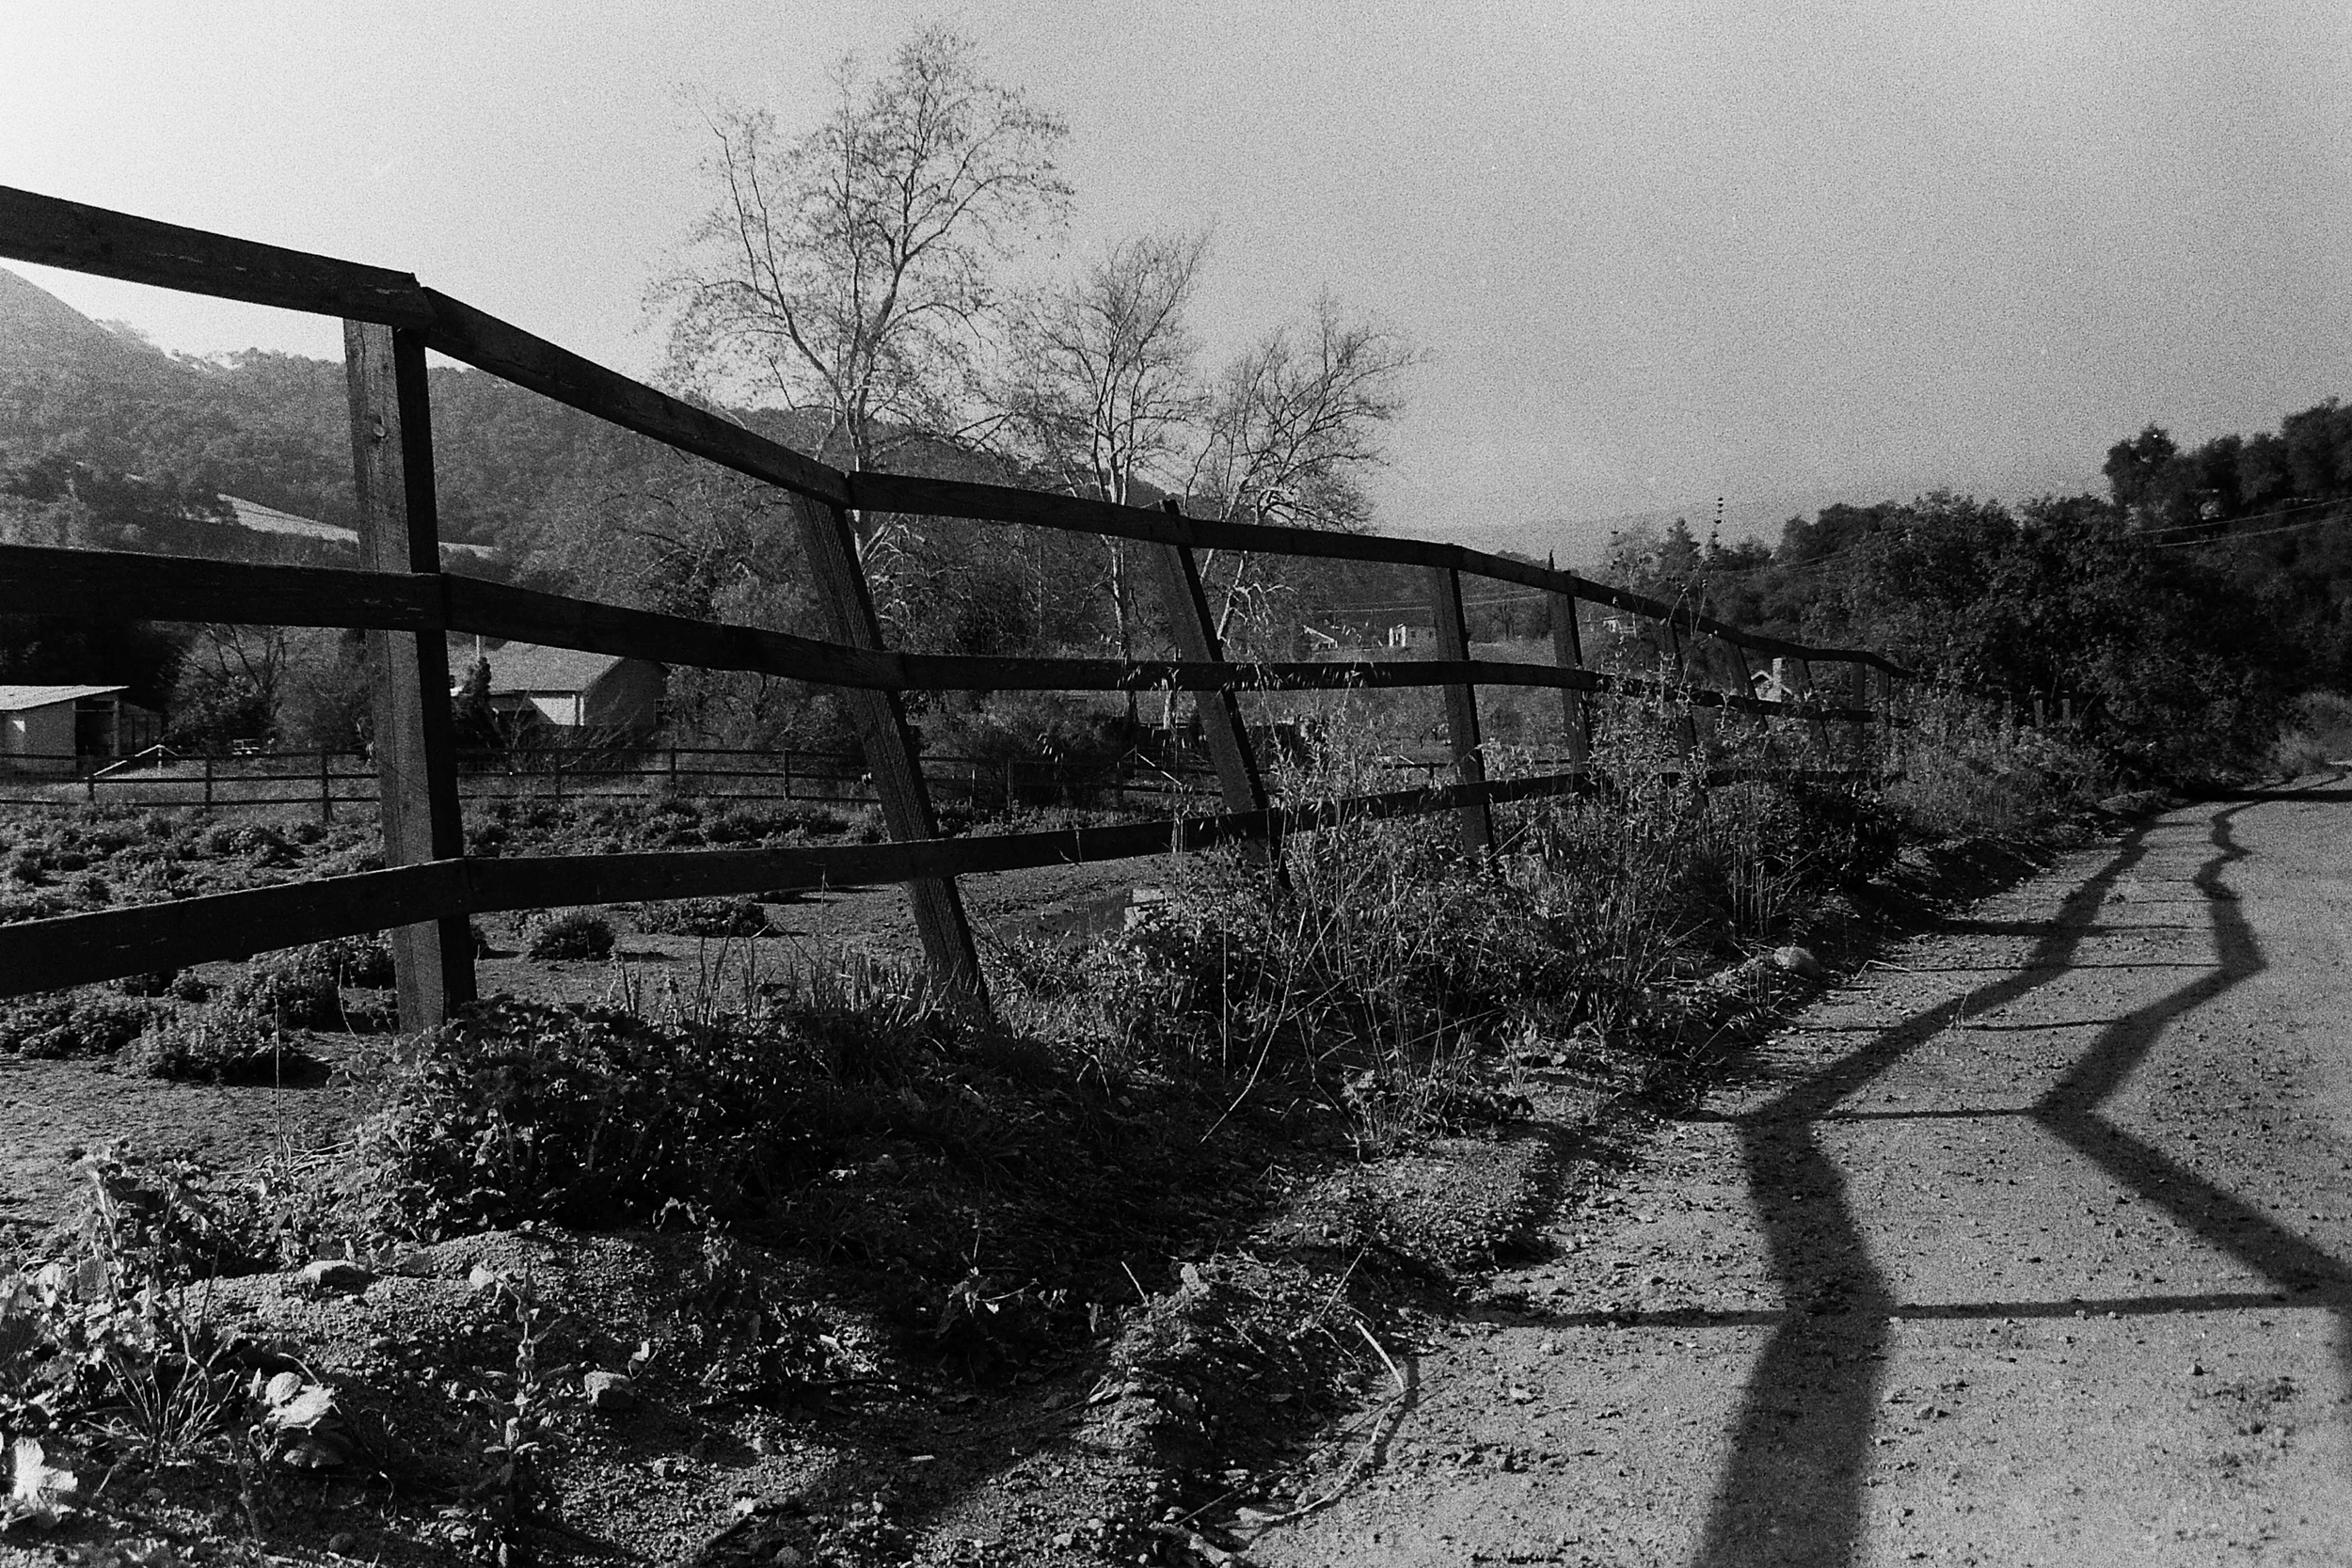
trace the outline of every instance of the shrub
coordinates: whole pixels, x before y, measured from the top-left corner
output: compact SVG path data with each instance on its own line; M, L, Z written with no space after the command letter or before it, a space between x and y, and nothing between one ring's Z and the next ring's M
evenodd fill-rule
M252 959L224 989L215 1006L267 1030L337 1028L342 1020L337 973L330 963L322 960L315 948L306 947Z
M45 890L17 895L0 894L0 924L48 918L73 912L75 906L69 898L58 892Z
M364 989L389 988L396 982L391 946L388 935L376 934L334 939L302 951L316 955L316 960L336 972L342 985Z
M601 959L612 954L614 933L608 922L590 909L567 909L548 911L531 927L526 948L528 957L538 959Z
M171 994L183 972L175 969L123 975L109 982L110 986L122 995L134 997L159 997Z
M21 1000L0 1014L0 1051L38 1058L86 1058L110 1056L120 1051L154 1022L169 1016L169 1007L153 1001L94 992L59 992Z
M768 916L758 902L749 897L705 897L644 903L637 906L634 917L639 929L648 933L720 938L758 936L769 928Z
M126 1053L127 1066L145 1076L174 1080L218 1083L268 1082L290 1066L307 1063L308 1058L287 1043L285 1037L260 1016L217 1003L157 1021L134 1041Z
M626 1012L584 1006L564 1008L501 998L426 1035L388 1106L362 1130L362 1154L384 1184L378 1197L388 1225L430 1234L455 1227L502 1226L533 1217L596 1226L652 1218L675 1201L722 1216L745 1212L790 1167L809 1138L808 1097L822 1090L828 1063L804 1031L685 1025L660 1027Z
M2337 691L2319 690L2307 693L2297 700L2274 751L2273 763L2283 775L2291 777L2326 768L2335 762L2352 756L2352 699Z

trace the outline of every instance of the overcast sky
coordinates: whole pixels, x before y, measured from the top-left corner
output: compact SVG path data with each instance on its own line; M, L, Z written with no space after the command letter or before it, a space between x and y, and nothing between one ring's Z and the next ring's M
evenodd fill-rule
M994 71L1068 116L1080 249L1152 225L1216 227L1202 327L1228 348L1330 291L1428 348L1379 490L1388 530L1431 533L1553 522L1564 555L1581 557L1597 518L1729 496L1735 519L1943 486L2001 496L2093 484L2106 445L2153 420L2187 440L2257 427L2352 387L2352 15L2341 0L2217 6L2069 3L1381 5L1000 0L985 6L856 3L208 5L0 0L0 182L401 269L573 348L642 374L656 359L641 304L646 281L704 204L694 96L765 102L789 125L816 113L830 63L852 49L879 60L920 20L946 19L980 39ZM27 267L28 275L92 315L131 320L174 349L337 351L333 325Z

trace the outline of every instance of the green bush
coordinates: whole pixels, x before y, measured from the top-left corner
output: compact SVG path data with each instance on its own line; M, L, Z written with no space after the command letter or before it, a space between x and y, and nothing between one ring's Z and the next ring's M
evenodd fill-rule
M171 1080L216 1083L267 1082L309 1059L262 1017L220 1004L191 1009L154 1022L130 1045L124 1055L127 1067L142 1075Z
M614 938L611 924L591 910L565 909L547 911L530 927L526 948L527 957L536 959L602 959L612 953Z
M704 897L644 903L636 907L633 917L641 932L711 938L757 936L769 929L768 918L760 904L751 897Z
M21 999L0 1013L0 1052L38 1058L90 1058L115 1055L154 1022L170 1015L169 1005L97 991L74 991Z
M799 1164L810 1134L809 1099L824 1090L830 1063L806 1030L656 1024L609 1008L554 1006L501 998L423 1037L389 1105L362 1130L363 1157L381 1180L385 1223L424 1233L537 1218L596 1226L650 1219L676 1201L722 1217L743 1214Z

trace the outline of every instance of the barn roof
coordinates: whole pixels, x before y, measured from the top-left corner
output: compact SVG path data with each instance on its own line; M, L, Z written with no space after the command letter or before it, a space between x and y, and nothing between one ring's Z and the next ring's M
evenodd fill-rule
M129 689L121 685L0 685L0 711L18 711L50 705L85 697L119 693Z
M485 655L491 669L490 689L493 695L561 692L583 692L625 659L619 656L511 641Z

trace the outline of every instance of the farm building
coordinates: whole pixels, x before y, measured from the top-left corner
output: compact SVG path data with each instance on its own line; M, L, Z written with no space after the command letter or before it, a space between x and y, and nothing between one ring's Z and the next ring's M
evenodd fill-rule
M126 754L153 740L160 722L157 714L124 700L125 687L90 685L0 685L0 767L18 773L74 774L82 757L112 758Z
M493 710L509 719L535 714L535 721L562 728L647 733L658 727L666 683L665 667L651 660L511 641L485 654L490 669L490 695Z

